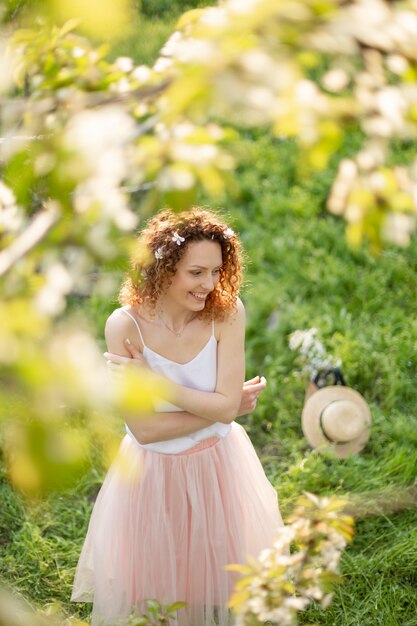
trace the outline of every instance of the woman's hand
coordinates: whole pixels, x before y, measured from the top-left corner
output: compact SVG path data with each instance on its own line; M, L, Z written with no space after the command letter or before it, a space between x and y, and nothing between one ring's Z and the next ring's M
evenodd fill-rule
M106 351L103 356L106 360L108 369L116 378L123 374L126 367L135 367L140 369L149 368L142 353L136 348L132 344L129 339L125 339L124 344L125 348L132 356L126 357L115 354ZM256 407L258 398L260 394L266 387L266 378L257 376L252 379L245 381L243 385L240 405L236 417L240 417L252 412Z
M244 382L242 392L241 402L236 417L239 417L247 414L253 411L256 407L259 394L265 389L267 383L265 378L257 376L254 378Z
M142 353L136 348L132 344L129 339L124 339L124 348L130 353L130 357L123 356L108 352L103 353L107 366L112 375L118 377L124 373L126 367L132 367L140 369L148 368L147 363Z

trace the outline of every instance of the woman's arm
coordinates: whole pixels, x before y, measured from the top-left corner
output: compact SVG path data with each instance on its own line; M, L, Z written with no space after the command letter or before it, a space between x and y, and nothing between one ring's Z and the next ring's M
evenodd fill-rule
M182 411L174 412L157 412L145 417L126 417L125 420L133 434L141 444L153 443L159 441L163 441L191 434L212 424L211 420ZM113 313L106 322L105 333L106 342L108 350L121 357L127 357L132 360L131 352L135 351L135 360L139 366L147 366L140 351L133 347L132 342L129 346L125 344L126 338L131 332L130 321L127 316Z
M129 418L125 420L129 428L136 438L142 444L155 443L189 435L212 424L212 422L204 418L184 412L176 412L156 413L150 417L142 418Z
M245 368L244 353L245 315L243 305L239 299L236 313L221 324L220 337L218 342L217 363L217 384L214 392L207 392L194 389L170 382L170 389L173 396L171 401L182 408L186 413L203 417L212 422L230 423L238 414L241 402ZM133 344L127 346L124 341L130 330L128 318L124 319L119 315L112 320L111 315L106 326L106 339L109 352L125 357L129 356L138 364L144 364L143 357L140 351Z
M145 419L141 418L130 418L126 419L127 424L132 432L141 444L153 443L191 434L212 424L212 421L184 412L159 412ZM246 381L243 385L240 404L236 418L252 412L256 407L258 396L266 387L266 379L258 376L250 380Z
M235 419L238 413L241 401L245 369L244 342L245 332L245 313L243 303L239 299L236 313L230 318L221 323L217 352L217 381L215 391L211 392L200 391L176 384L171 385L174 403L186 411L203 417L213 422L230 423Z

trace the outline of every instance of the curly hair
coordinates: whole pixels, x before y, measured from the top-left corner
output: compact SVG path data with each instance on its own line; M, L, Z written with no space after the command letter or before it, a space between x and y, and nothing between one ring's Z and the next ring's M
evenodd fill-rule
M151 218L136 240L136 248L131 260L130 270L122 284L119 296L120 305L144 305L155 312L157 302L176 271L177 264L183 256L189 243L206 240L219 242L222 252L222 265L220 271L219 282L207 298L204 310L198 315L202 319L223 319L236 310L236 303L242 280L243 255L240 241L237 236L216 213L199 207L187 211L176 213L169 209L165 209Z

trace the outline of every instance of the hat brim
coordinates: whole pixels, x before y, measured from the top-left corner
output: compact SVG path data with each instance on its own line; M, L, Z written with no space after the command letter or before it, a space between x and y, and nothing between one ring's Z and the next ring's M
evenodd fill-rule
M305 436L310 445L315 448L325 447L332 449L338 457L343 458L356 454L365 446L370 436L370 427L372 419L369 407L366 401L360 393L353 389L339 385L322 388L312 394L305 403L302 413L302 429ZM331 403L340 400L348 400L355 403L360 409L364 419L365 427L362 433L357 438L345 443L330 442L323 432L320 422L320 417L325 407Z

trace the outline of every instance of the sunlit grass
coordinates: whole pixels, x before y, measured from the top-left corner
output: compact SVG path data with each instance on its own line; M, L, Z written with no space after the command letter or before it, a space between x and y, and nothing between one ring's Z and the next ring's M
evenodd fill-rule
M332 170L306 178L300 176L296 164L297 149L291 141L273 140L256 132L238 147L245 160L239 171L240 194L226 200L242 234L248 256L248 284L245 294L248 322L248 375L264 374L269 383L257 411L246 420L247 429L256 443L267 472L278 491L284 514L290 511L295 498L305 490L320 494L338 494L351 497L358 518L357 535L341 561L346 584L338 589L331 607L326 611L316 609L306 612L302 622L328 625L395 626L417 624L416 549L417 512L415 499L401 500L402 488L414 483L417 472L415 408L417 404L416 362L417 328L415 314L417 302L417 241L405 250L388 246L379 257L372 256L366 247L356 250L349 249L344 236L344 224L326 211L325 200L332 176ZM311 450L302 435L300 417L304 399L306 380L295 377L296 359L288 347L289 333L314 326L318 328L329 351L342 359L347 382L365 395L371 406L373 421L371 438L363 453L343 461ZM358 131L351 133L343 150L347 155L358 138Z
M278 492L284 514L288 514L296 497L305 490L320 494L335 493L356 499L364 493L369 507L358 507L357 535L341 560L345 583L337 592L328 611L312 609L303 617L304 623L397 626L416 624L416 557L415 547L416 509L398 510L392 496L414 482L417 472L415 407L417 403L415 380L417 331L415 320L415 296L417 292L416 241L409 250L387 249L376 259L365 249L351 251L344 240L344 224L326 213L324 206L326 186L319 177L301 181L294 170L294 146L289 142L279 142L260 136L247 138L241 147L249 156L239 171L242 194L224 201L242 235L248 255L247 286L243 294L248 314L247 375L264 374L269 384L255 413L244 422L260 454L268 475ZM106 470L94 468L74 489L40 504L25 514L20 500L4 482L1 495L9 515L0 525L0 539L3 549L0 565L1 576L41 607L53 599L61 601L66 611L88 617L89 606L69 604L73 572L88 522L93 499ZM311 450L302 436L300 418L306 381L294 377L295 357L288 347L288 336L295 328L319 327L328 348L342 358L347 382L361 391L371 404L373 419L371 440L361 454L343 461ZM91 299L72 303L86 312L101 344L105 318L117 305L115 297L104 301L94 293Z
M164 19L153 17L148 18L143 15L136 14L133 25L127 38L120 41L113 46L111 54L111 58L115 58L118 56L129 56L135 59L136 64L152 65L158 55L159 51L172 32L174 31L177 19L174 15L170 14L165 15Z
M0 480L0 497L2 504L2 512L0 518L0 543L1 547L0 570L0 579L36 607L42 607L53 602L59 602L66 606L70 613L85 617L89 614L89 605L74 605L69 608L69 598L74 571L83 538L86 533L92 505L103 477L103 472L93 468L73 489L61 494L52 496L46 501L26 503L9 487L3 474Z

